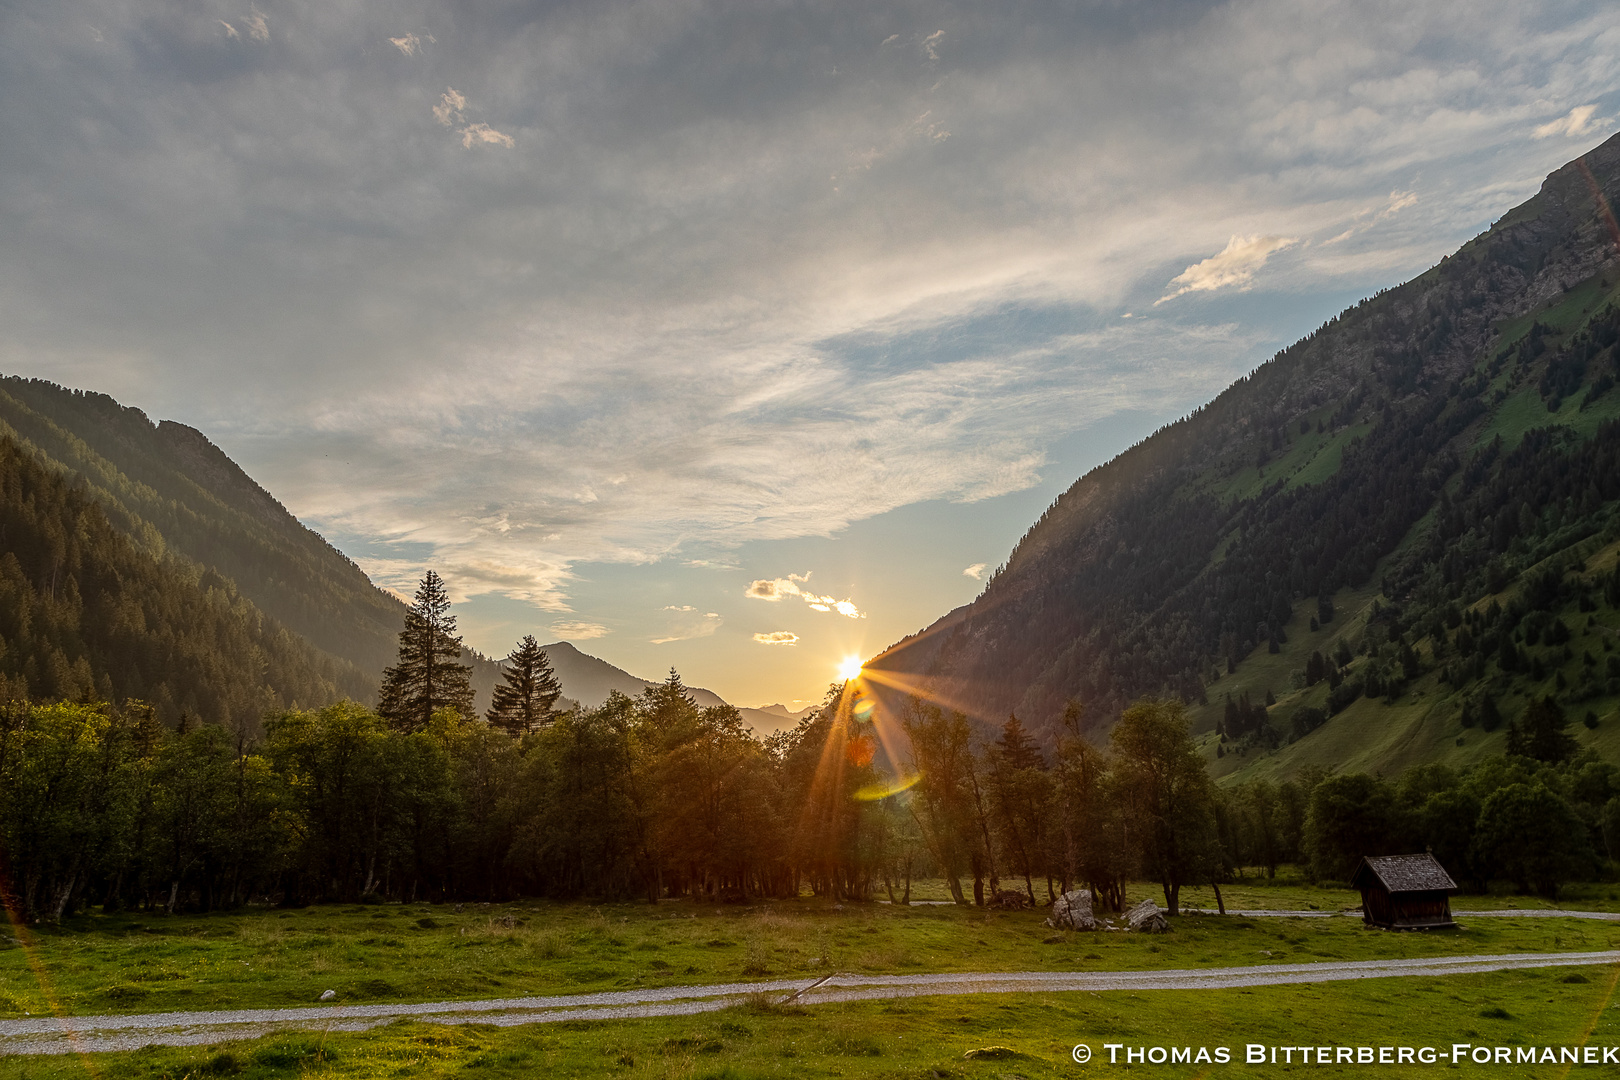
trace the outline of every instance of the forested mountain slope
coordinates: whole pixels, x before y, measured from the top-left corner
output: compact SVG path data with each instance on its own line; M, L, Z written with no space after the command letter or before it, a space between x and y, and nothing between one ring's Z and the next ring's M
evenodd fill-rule
M631 698L638 696L650 687L660 686L660 682L637 677L599 658L584 653L568 642L557 642L543 647L547 658L561 685L564 697L589 709L601 707L614 690ZM739 708L738 712L757 733L765 734L792 727L808 710L793 714L778 706L780 713L766 709ZM699 687L686 687L686 691L698 707L710 707L728 704L713 692Z
M266 710L331 701L363 689L352 666L338 662L263 614L220 575L188 563L159 562L111 525L98 502L8 438L0 435L0 699L146 699L171 723L183 713L212 721L252 725Z
M1599 739L1620 695L1620 663L1610 660L1620 616L1613 543L1620 534L1620 359L1620 233L1606 203L1620 192L1620 135L1550 175L1537 195L1426 273L1347 310L1197 410L1078 480L1032 527L978 599L868 665L886 682L924 689L941 701L997 724L1010 712L1050 732L1070 700L1084 703L1086 727L1098 732L1141 694L1174 694L1193 704L1221 768L1279 758L1329 764L1401 765L1411 759L1500 748L1511 722L1544 697L1577 721L1593 714L1582 739Z
M372 701L383 668L394 662L406 605L374 585L357 565L300 522L198 430L168 420L153 424L144 413L99 393L67 389L41 380L0 377L0 431L51 467L82 484L112 525L155 559L191 563L224 579L254 606L331 657L345 695ZM499 676L495 664L470 652L462 658L474 666L473 681L482 704Z
M178 554L229 579L258 607L322 649L348 661L373 682L393 659L405 608L397 598L375 587L358 567L306 527L197 430L169 420L154 425L144 413L98 393L70 390L43 381L9 377L0 380L0 434L9 434L72 477L82 480L114 525L154 555Z

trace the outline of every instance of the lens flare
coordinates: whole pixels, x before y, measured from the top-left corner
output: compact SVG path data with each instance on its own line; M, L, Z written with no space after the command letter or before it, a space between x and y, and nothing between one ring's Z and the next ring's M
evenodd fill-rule
M876 703L870 698L862 698L854 703L851 708L851 716L860 723L872 723Z
M846 682L859 678L862 672L862 660L857 656L851 655L844 658L841 662L838 669L840 681Z
M878 801L906 791L917 784L921 778L920 774L915 774L908 777L897 777L887 778L861 788L854 793L854 799L861 801Z

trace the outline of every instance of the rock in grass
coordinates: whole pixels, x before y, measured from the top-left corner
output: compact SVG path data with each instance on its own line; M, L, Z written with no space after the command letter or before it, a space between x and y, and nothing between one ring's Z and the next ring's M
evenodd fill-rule
M1163 933L1170 929L1166 917L1151 899L1145 899L1131 909L1125 917L1130 929L1134 931L1150 933Z
M1001 1060L1022 1057L1021 1053L1009 1047L1001 1046L991 1046L983 1048L971 1049L964 1054L964 1058L971 1060Z
M335 999L337 995L335 990L329 988L320 995L319 1000L323 1002Z
M1023 910L1033 906L1032 902L1025 893L1015 890L998 890L986 906L1000 910Z
M1053 905L1051 913L1045 924L1056 929L1095 930L1098 926L1092 910L1092 897L1089 889L1081 888L1064 893Z

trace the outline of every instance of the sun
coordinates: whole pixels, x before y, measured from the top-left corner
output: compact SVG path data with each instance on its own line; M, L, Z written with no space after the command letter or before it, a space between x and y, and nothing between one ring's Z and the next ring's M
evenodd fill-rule
M857 678L861 675L863 665L861 659L857 656L851 655L844 658L840 663L838 671L839 680L844 683Z

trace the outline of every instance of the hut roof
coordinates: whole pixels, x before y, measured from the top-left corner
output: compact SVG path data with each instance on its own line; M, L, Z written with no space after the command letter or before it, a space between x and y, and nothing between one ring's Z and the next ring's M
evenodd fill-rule
M1390 894L1409 892L1441 890L1455 890L1458 886L1431 853L1373 857L1364 857L1353 876L1352 887L1361 888L1370 883L1368 878L1375 879Z

